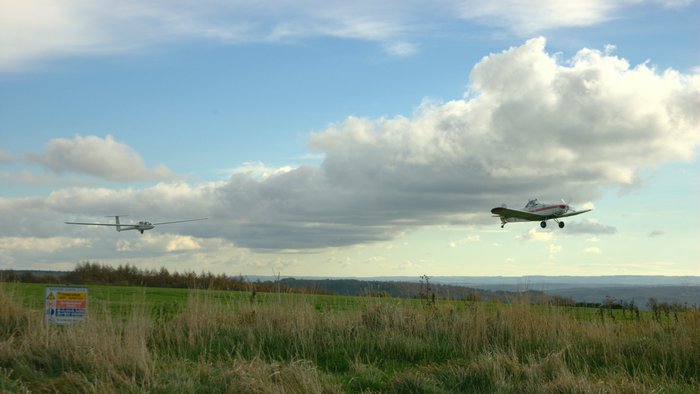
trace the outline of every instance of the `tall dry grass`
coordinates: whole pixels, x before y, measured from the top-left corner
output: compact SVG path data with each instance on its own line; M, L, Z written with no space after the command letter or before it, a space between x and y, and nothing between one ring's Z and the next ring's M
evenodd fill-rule
M25 310L7 289L0 289L0 388L8 391L159 392L223 391L236 392L337 392L384 391L407 392L593 392L700 391L700 313L691 310L674 319L609 320L574 318L566 309L518 304L446 303L428 307L411 302L370 301L344 310L318 310L310 298L277 296L256 304L238 298L229 300L211 297L207 292L193 291L183 311L165 315L137 306L124 318L115 318L106 311L95 311L85 322L65 327L45 325L40 312Z
M45 324L41 311L31 311L20 308L0 292L0 305L12 305L9 309L3 308L3 316L0 347L0 364L11 382L14 377L20 388L28 387L38 391L93 391L104 388L133 390L148 386L149 380L153 375L154 359L147 345L151 322L145 314L134 311L125 322L121 323L104 314L100 319L89 319L83 323L63 326ZM2 388L7 389L7 382L3 382Z

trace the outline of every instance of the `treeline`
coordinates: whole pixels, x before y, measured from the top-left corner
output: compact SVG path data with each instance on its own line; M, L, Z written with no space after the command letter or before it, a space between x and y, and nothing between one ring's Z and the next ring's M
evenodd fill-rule
M417 298L451 300L492 301L508 302L513 300L517 295L511 292L482 290L460 286L427 283L423 281L417 282L375 281L352 279L307 279L285 278L280 280L281 284L290 289L305 289L312 292L329 294L355 296L410 298Z
M248 290L247 282L241 277L230 277L224 274L215 275L210 272L202 272L198 274L194 271L176 272L170 272L164 266L157 270L153 269L142 269L128 264L115 267L108 265L96 263L85 262L77 265L75 269L66 275L66 282L81 284L101 284L127 286L209 289L218 290Z
M287 289L273 282L248 282L242 276L232 277L222 274L213 274L209 272L197 273L193 271L179 272L171 272L162 266L159 270L151 269L142 269L129 264L114 267L104 264L88 262L76 264L74 271L49 273L34 273L30 271L0 271L0 280L37 283L66 283L78 285L108 285L177 288L269 292Z
M64 279L67 272L59 271L33 271L17 270L19 271L11 270L0 270L0 282L4 281L7 282L36 283L43 283L52 284L64 282Z

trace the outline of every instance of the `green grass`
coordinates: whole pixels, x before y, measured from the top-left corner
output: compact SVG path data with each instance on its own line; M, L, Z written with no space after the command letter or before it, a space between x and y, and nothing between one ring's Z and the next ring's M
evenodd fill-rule
M225 291L206 291L185 289L90 285L79 285L88 289L90 311L103 311L106 307L112 315L121 316L128 314L136 304L157 311L162 309L179 311L186 306L189 298L193 296L199 296L206 297L208 301L224 303L237 302L251 302L251 292ZM352 310L372 299L362 297L296 294L256 293L255 298L255 304L266 304L279 301L283 298L287 300L300 300L311 303L317 311ZM5 294L11 294L17 300L29 308L38 310L44 307L45 287L61 287L61 284L52 285L23 283L3 283ZM404 302L422 304L419 300L386 299L389 303Z
M639 320L617 314L601 317L597 309L564 308L534 305L452 302L442 301L431 307L418 300L382 299L309 295L258 293L252 302L249 293L98 286L89 286L89 312L87 321L69 326L48 326L43 323L43 299L45 285L0 284L0 391L141 392L436 392L700 392L700 312L687 311L675 318L656 320L644 313Z

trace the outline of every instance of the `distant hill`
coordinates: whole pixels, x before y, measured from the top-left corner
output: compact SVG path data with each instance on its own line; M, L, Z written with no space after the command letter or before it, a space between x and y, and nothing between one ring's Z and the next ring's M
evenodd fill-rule
M700 276L652 276L623 275L619 276L525 276L513 277L497 276L493 277L483 276L476 277L462 276L437 276L429 278L432 284L438 286L446 286L452 294L461 294L457 288L462 287L476 294L481 291L493 292L495 299L506 298L518 292L528 291L534 294L543 294L571 298L574 302L602 303L609 297L618 301L634 302L640 309L645 309L648 298L654 298L660 302L677 302L683 305L700 307ZM421 278L412 276L380 276L382 277L346 278L331 278L305 277L297 279L315 280L318 284L324 280L333 279L356 280L367 288L381 288L380 283L412 283L417 285ZM252 277L271 281L272 277ZM351 290L341 291L337 294L350 294ZM391 296L405 296L395 294Z
M632 301L642 309L648 309L646 304L651 297L660 302L673 303L675 302L690 307L700 307L700 287L696 286L625 286L623 287L583 287L568 289L554 289L546 291L547 294L570 298L579 302L590 302L599 303L607 297L611 298L618 301Z
M516 289L521 289L525 288L538 290L565 287L628 286L658 286L662 285L679 286L700 286L700 276L655 276L633 275L605 276L556 276L531 275L527 276L431 276L431 282L480 288L503 287L509 286ZM368 278L353 278L355 279L418 282L420 277L410 276L381 276Z
M639 286L700 286L700 276L656 276L634 275L604 276L553 276L532 275L528 276L430 276L431 283L446 284L478 288L499 288L545 290L560 288L582 287ZM329 277L307 276L294 276L298 279L313 279L317 280L330 279L352 279L366 281L382 281L416 283L420 282L420 276L385 276L363 277ZM275 277L269 276L242 275L249 280L274 281Z
M410 282L406 281L368 280L340 278L328 278L324 279L312 278L284 278L279 281L282 286L292 289L305 289L314 293L320 293L355 296L369 296L411 298L431 298L433 293L438 299L458 299L509 302L522 295L525 291L531 299L542 300L548 296L541 291L527 290L518 292L498 290L477 289L463 286L429 282L428 284L417 281Z
M642 309L647 309L646 304L649 298L654 298L658 301L670 303L675 302L692 307L700 305L700 276L642 276L627 275L623 276L588 276L584 277L570 276L534 276L512 277L436 277L432 279L436 282L455 284L488 290L521 291L525 289L538 290L550 295L556 295L572 299L578 302L602 303L608 297L620 301L632 301Z

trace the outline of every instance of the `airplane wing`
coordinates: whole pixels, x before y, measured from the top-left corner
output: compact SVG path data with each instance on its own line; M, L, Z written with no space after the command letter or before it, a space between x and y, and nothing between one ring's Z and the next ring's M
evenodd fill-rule
M585 209L587 210L575 211L571 211L567 213L560 215L556 216L557 218L573 216L577 215L591 211L591 209Z
M491 213L499 216L509 218L507 217L512 217L526 220L535 221L544 220L545 216L540 215L529 212L518 210L511 209L503 207L492 208Z
M155 223L152 224L154 225L158 225L169 224L187 222L205 220L206 220L209 218L199 218L195 219L191 219L174 221Z
M75 222L63 222L66 224L83 225L87 225L106 226L112 226L129 227L130 225L106 223L93 223Z
M138 227L132 224L127 224L105 223L97 223L75 222L64 222L65 224L80 225L106 226L113 227L117 227L118 232L119 231L123 231L134 230Z

